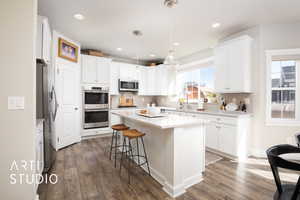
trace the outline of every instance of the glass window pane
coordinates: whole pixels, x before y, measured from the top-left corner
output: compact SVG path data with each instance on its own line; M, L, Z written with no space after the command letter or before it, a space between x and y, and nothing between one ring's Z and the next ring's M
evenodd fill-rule
M272 86L273 88L286 87L296 87L296 61L273 61L272 64L271 76L272 78Z
M271 112L272 118L292 119L295 119L295 90L273 90L272 93L272 101Z

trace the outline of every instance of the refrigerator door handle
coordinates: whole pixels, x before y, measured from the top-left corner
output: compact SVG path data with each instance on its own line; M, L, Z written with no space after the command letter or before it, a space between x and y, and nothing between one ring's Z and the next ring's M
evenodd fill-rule
M51 91L52 95L51 94L52 98L53 100L54 98L55 108L53 114L52 112L53 121L55 121L57 113L58 107L59 106L57 102L57 98L56 93L53 85L52 89L52 93Z

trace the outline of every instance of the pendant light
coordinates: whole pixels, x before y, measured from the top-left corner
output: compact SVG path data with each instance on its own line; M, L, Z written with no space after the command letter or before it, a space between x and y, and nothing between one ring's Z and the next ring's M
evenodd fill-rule
M175 59L175 52L173 44L173 31L174 27L173 22L173 17L171 15L171 11L169 15L170 19L170 23L169 38L169 50L167 55L164 61L165 66L166 65L169 65L174 66L178 64L178 63ZM165 0L164 3L164 5L168 8L173 8L178 4L178 0Z

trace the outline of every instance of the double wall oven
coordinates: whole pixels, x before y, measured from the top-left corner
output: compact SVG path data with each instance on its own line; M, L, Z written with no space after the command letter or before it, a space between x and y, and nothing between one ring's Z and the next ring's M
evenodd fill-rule
M109 127L109 93L108 88L96 87L92 87L90 88L85 88L83 92L83 102L84 114L83 118L84 122L83 128L85 129L89 129L100 128Z

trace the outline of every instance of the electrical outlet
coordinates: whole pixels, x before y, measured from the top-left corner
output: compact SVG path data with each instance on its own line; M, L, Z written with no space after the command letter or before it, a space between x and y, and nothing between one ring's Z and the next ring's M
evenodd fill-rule
M245 98L244 100L245 104L249 105L250 103L250 98Z

